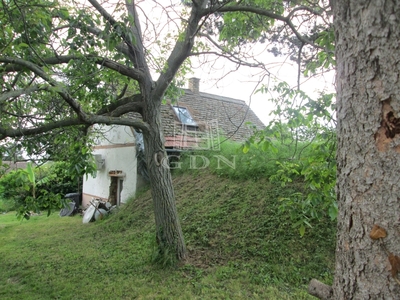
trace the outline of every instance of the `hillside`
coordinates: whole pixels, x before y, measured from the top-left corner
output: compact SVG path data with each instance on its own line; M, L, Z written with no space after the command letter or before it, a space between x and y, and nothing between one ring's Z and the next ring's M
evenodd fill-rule
M205 272L224 267L224 278L239 277L244 273L255 283L264 285L280 283L287 287L303 287L308 284L311 278L317 278L326 282L331 280L334 261L335 222L331 222L328 218L313 228L308 228L304 237L300 237L298 230L293 227L289 217L279 210L279 199L289 195L302 187L301 181L282 188L270 183L266 179L254 181L250 180L245 181L229 179L205 172L196 172L192 174L183 174L173 177L179 214L190 256L188 264ZM150 190L128 204L124 212L119 216L125 223L127 225L154 230L152 205ZM133 211L135 221L129 216L128 211ZM110 223L114 222L111 218Z
M306 293L306 286L311 278L316 278L327 283L331 281L334 257L334 224L327 220L307 231L304 237L300 237L297 229L293 228L288 217L278 210L279 199L301 187L299 182L283 188L271 184L265 180L251 181L236 181L203 172L192 174L182 174L174 177L179 213L190 256L186 263L177 267L161 267L162 262L155 263L154 221L150 192L146 191L125 206L116 214L103 221L83 225L79 216L60 218L55 214L50 217L40 216L21 223L8 214L0 216L0 261L3 271L0 275L0 298L7 299L90 299L94 296L100 299L181 299L313 299Z

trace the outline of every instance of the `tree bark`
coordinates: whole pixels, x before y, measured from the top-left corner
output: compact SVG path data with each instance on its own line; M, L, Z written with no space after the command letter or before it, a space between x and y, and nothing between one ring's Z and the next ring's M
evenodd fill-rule
M400 299L400 286L391 274L391 266L388 259L389 252L400 256L400 129L400 84L399 80L400 64L400 1L396 0L332 0L336 41L337 75L336 79L337 89L338 148L337 157L338 164L337 195L339 209L335 275L333 287L334 299ZM387 230L387 237L377 240L370 239L370 233L375 223Z
M308 287L308 293L320 299L324 300L328 300L332 299L333 290L331 286L325 284L315 279L312 279Z
M168 164L165 148L165 140L163 134L161 119L161 100L146 101L143 118L150 126L150 130L144 136L145 152L151 188L154 209L156 229L156 238L159 248L160 254L175 253L177 260L183 260L187 257L187 252L176 206L171 174Z

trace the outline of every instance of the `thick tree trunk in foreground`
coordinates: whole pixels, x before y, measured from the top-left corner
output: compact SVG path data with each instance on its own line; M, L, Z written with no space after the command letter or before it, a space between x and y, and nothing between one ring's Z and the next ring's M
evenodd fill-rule
M333 287L334 299L400 299L400 287L397 277L392 277L393 266L389 263L389 253L400 257L400 118L400 31L400 1L390 0L376 0L372 1L356 0L333 0L337 67L338 169L337 187L339 211L335 277ZM370 233L375 223L387 231L387 237L376 240L371 239ZM397 261L392 257L392 263Z
M176 206L171 174L168 165L167 157L164 145L164 141L163 132L161 126L161 100L159 101L148 101L146 109L144 111L144 119L150 126L151 130L144 137L146 158L148 169L154 208L157 241L161 254L173 253L175 253L178 260L182 260L186 258L187 254L185 244Z

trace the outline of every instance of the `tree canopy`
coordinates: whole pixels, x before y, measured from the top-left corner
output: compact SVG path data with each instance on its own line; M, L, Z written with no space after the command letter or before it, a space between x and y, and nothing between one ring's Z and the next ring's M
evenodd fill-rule
M284 54L297 63L299 74L306 70L310 73L334 63L330 22L330 8L326 1L203 0L158 2L154 1L83 1L12 0L0 2L0 24L4 28L0 35L0 72L1 76L0 113L1 120L0 135L1 145L16 143L29 154L58 158L75 158L76 163L85 172L86 154L90 152L90 135L86 134L92 124L112 124L130 126L143 133L149 176L152 187L157 233L157 240L161 250L170 249L180 259L186 258L186 251L174 202L175 198L170 173L160 162L166 157L161 126L160 105L165 98L173 99L179 96L183 78L190 70L191 62L200 57L223 58L239 67L245 66L260 69L266 78L271 76L266 62L252 52L253 44L265 44L265 50L277 55Z
M385 243L380 243L366 234L380 222L389 233L398 231L398 169L396 157L398 153L398 77L399 1L321 0L240 0L124 1L96 1L2 0L0 4L0 87L0 133L1 147L10 148L6 143L15 143L30 154L46 153L57 156L89 152L87 130L94 124L113 124L130 126L143 133L155 214L156 235L161 254L172 253L182 261L187 255L176 209L170 171L161 163L166 156L162 131L160 107L164 98L178 98L183 77L187 74L196 58L226 59L238 68L246 66L259 69L264 78L272 77L266 61L253 55L255 46L265 45L264 51L277 55L285 55L298 64L298 74L310 75L337 63L338 167L338 235L335 282L333 288L317 285L315 294L323 298L395 298L398 294L398 262L399 244L394 233L379 237ZM388 277L388 257L394 280ZM126 113L136 113L127 119ZM259 88L266 90L263 81Z
M141 119L119 117L130 111L141 113L143 97L140 87L147 77L160 100L169 86L172 95L174 85L180 85L175 76L180 70L184 75L188 70L190 57L208 54L226 58L240 65L258 66L268 72L263 61L258 62L246 52L245 43L268 42L272 52L290 51L292 56L297 60L297 50L305 45L310 45L308 52L303 50L302 54L310 59L318 48L331 51L329 47L324 47L324 38L328 29L320 16L326 13L327 8L302 6L290 1L192 1L185 7L171 1L167 5L154 2L150 4L143 1L111 2L51 1L2 1L0 19L3 29L1 36L1 82L2 90L0 99L1 115L0 139L10 137L28 141L27 135L60 137L59 132L75 126L84 132L86 127L95 123L128 125L145 131L148 124ZM314 64L325 63L323 58L329 57L329 52L320 51L319 58ZM160 21L152 17L151 10L160 12ZM283 40L295 47L284 49L281 45ZM58 142L54 137L52 144Z

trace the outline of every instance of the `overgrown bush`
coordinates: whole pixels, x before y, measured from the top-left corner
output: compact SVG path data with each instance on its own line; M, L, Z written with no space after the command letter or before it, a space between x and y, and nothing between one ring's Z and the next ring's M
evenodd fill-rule
M71 174L70 164L66 162L55 162L53 163L48 163L38 168L37 167L37 171L39 178L49 178L47 183L43 182L41 186L56 194L64 195L68 193L75 192L80 192L82 185L82 176L76 176L75 174Z
M275 104L275 109L272 113L275 117L264 130L256 130L254 135L247 141L243 148L246 153L251 146L261 148L265 153L274 152L285 153L282 157L276 161L278 169L273 175L269 177L271 181L275 182L283 187L288 183L297 180L301 181L304 187L302 191L297 191L291 195L279 199L281 203L280 209L290 215L294 227L298 227L301 235L304 235L307 226L311 227L313 222L319 221L323 216L328 215L333 220L337 215L337 208L335 191L336 177L336 162L335 158L336 150L336 122L334 118L334 94L322 94L315 100L311 98L302 91L290 88L286 83L282 82L273 89L273 93L278 93L278 97L270 100ZM261 92L268 91L262 87Z
M181 153L178 161L174 161L171 165L172 172L178 174L188 172L195 173L201 170L206 171L219 176L223 176L231 179L244 180L250 179L254 180L271 176L278 170L277 166L275 162L279 159L282 154L274 152L266 153L254 146L250 146L250 150L246 153L243 152L243 147L242 143L235 142L228 140L224 140L219 146L220 150L194 150Z
M317 100L313 100L301 91L291 89L288 85L281 83L275 88L274 92L278 92L280 96L273 100L276 109L272 112L276 117L262 130L254 129L254 134L243 145L229 141L221 142L219 151L196 151L182 154L179 164L175 163L176 168L175 172L195 172L200 169L206 169L215 174L239 180L266 178L284 188L289 183L297 181L301 183L302 189L297 190L290 195L286 195L278 198L280 210L287 213L291 218L294 227L298 228L301 235L305 233L306 227L311 227L325 216L329 216L332 220L336 218L337 208L335 191L336 177L336 138L335 121L332 116L333 106L333 95L321 95Z
M76 177L69 174L67 170L67 163L63 162L57 162L55 163L48 163L42 166L34 168L29 164L27 169L20 169L7 173L0 178L0 197L2 205L0 207L3 211L13 210L17 211L18 216L29 218L29 211L39 212L45 210L49 213L52 209L61 208L64 204L63 198L66 193L78 191L78 182Z

